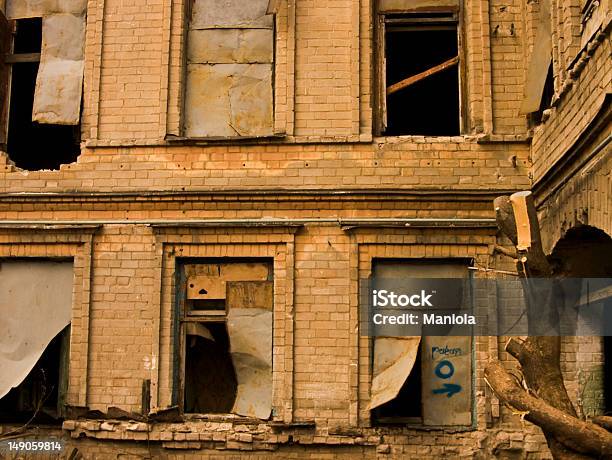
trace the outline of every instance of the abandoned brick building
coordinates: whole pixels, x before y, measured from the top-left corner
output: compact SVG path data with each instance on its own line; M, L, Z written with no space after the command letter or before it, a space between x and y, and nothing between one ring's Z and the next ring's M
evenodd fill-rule
M492 203L495 197L521 190L534 192L546 251L566 263L566 271L575 276L611 275L610 144L611 77L610 0L3 0L0 27L0 331L0 439L62 439L66 458L143 458L550 458L542 432L502 405L483 381L483 366L491 358L509 362L503 337L422 338L409 345L417 349L438 340L464 350L455 363L463 391L452 396L431 393L431 361L422 353L393 401L380 402L371 381L381 373L373 354L374 339L359 332L359 281L393 271L409 276L512 276L516 266L493 248L509 244L497 232ZM585 418L612 410L612 346L603 337L568 337L563 340L563 368L569 393ZM514 299L492 294L489 299L502 312Z

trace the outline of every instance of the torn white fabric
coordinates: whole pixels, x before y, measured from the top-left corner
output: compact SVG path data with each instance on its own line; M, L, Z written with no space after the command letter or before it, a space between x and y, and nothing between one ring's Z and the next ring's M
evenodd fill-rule
M87 0L6 0L6 15L7 19L21 19L46 16L51 14L66 13L77 15L84 15L87 4Z
M73 278L73 267L71 262L60 263L43 261L30 262L18 261L0 262L0 398L4 397L12 388L18 386L28 375L52 339L71 322L71 314Z
M71 14L55 14L43 17L41 59L37 77L33 108L32 120L41 123L50 124L73 125L79 125L84 63L85 17Z
M419 348L421 337L376 337L374 344L373 377L372 381L370 402L367 409L372 410L395 398L398 394L413 368Z

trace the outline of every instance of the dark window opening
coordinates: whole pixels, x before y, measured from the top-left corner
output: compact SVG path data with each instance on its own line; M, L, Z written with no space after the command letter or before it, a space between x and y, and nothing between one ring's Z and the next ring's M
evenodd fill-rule
M412 370L409 376L403 385L397 397L373 410L371 414L372 418L375 422L383 424L388 423L417 423L422 421L422 372L421 367L422 347L420 347Z
M42 18L31 18L29 19L20 19L16 21L16 27L14 36L13 49L13 54L34 53L40 53L42 40Z
M11 77L8 122L7 144L6 148L10 159L20 168L28 170L59 169L59 165L75 162L80 152L80 126L43 124L32 121L33 103L40 57L42 34L42 21L39 17L32 19L21 19L16 21L13 43L13 53L7 61L10 65Z
M211 335L212 339L188 334L186 342L185 389L185 413L230 413L236 397L237 382L234 368L229 350L229 339L226 328L224 323L216 324L212 323L205 326Z
M472 348L471 337L433 335L426 333L429 326L421 325L421 337L394 337L382 336L374 338L371 343L372 368L369 406L373 425L408 424L416 426L469 426L472 422L471 358ZM457 299L456 304L444 308L452 308L471 305L471 294L461 285L470 279L469 267L472 263L471 259L462 258L436 259L409 259L375 258L372 262L371 282L374 289L402 293L420 289L417 280L422 279L425 283L434 279L462 280L461 283L452 282L453 299ZM456 349L456 354L450 355L439 350ZM410 286L409 291L398 292L399 286ZM439 373L440 366L451 369L448 373ZM464 374L456 373L455 369L467 370ZM452 410L448 410L450 397L454 398L450 402ZM398 374L400 368L404 374Z
M541 123L544 110L549 109L554 95L554 84L553 67L551 62L548 69L546 78L539 107L537 112L532 113L530 116L530 125L533 126L537 125Z
M61 423L65 401L65 394L67 383L67 362L70 326L63 329L49 344L38 361L23 382L13 389L0 400L0 422L23 423L31 420L35 423L44 424L54 424Z
M459 47L456 23L443 16L404 16L395 18L388 15L385 26L385 41L386 83L387 97L386 101L387 125L384 134L392 136L405 135L447 136L459 135L460 131L459 64L458 62ZM432 73L400 89L389 89L394 85L428 71ZM439 70L438 66L447 63Z
M231 413L267 419L271 410L272 368L272 317L266 311L272 312L273 302L273 277L272 260L266 259L215 258L211 259L180 259L177 274L179 320L176 331L180 339L177 343L178 358L175 362L175 389L173 397L184 413L213 414L226 414ZM239 393L237 381L242 381Z
M386 16L384 28L386 75L386 128L383 135L412 135L447 136L460 134L460 104L459 45L456 21L447 15L430 16L403 15L401 16ZM408 85L400 89L395 85L402 82ZM410 82L409 77L417 77L415 82Z

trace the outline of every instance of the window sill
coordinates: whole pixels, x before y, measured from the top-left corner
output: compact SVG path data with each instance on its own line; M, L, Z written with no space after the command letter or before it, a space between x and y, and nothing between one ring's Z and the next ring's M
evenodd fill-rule
M455 433L476 431L477 427L474 425L448 425L442 426L424 425L421 418L387 418L386 419L382 419L372 423L372 427L379 429L392 428L401 428L418 431L443 431L447 433Z
M257 143L263 141L283 140L287 137L284 132L267 135L257 136L237 136L217 137L215 136L198 138L169 135L166 136L165 141L171 144L186 145L206 145L210 144L237 143Z
M254 423L259 424L268 424L271 420L264 420L253 417L249 417L233 414L208 414L190 413L186 413L182 415L186 422L191 421L204 421L222 423L250 424Z
M391 144L412 143L424 144L439 143L475 143L479 144L498 143L528 143L531 139L531 135L527 134L505 135L507 134L486 134L481 133L477 134L466 134L454 136L431 136L413 135L391 136L380 136L373 139L373 143L387 143Z

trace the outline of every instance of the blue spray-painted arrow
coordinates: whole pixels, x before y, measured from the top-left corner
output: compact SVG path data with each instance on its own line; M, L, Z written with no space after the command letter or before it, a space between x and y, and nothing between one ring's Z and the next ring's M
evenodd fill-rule
M431 392L434 394L442 394L447 393L447 397L449 398L451 397L462 390L462 388L459 384L444 383L443 388L435 389Z

